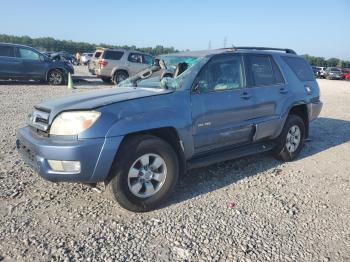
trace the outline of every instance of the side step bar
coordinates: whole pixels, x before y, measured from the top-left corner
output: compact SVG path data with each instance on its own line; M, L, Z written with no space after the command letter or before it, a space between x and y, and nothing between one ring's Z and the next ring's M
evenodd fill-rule
M268 140L268 142L262 142L246 146L243 146L228 150L217 152L212 153L199 156L192 159L187 162L187 169L192 169L211 165L217 163L246 156L265 152L271 150L276 144Z

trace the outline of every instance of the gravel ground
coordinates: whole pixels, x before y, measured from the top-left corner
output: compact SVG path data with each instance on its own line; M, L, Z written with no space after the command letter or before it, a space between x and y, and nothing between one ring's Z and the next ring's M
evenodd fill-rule
M85 92L92 89L108 87L90 76L87 82L76 83L78 89L71 91L65 88L23 83L3 83L0 87L1 110L0 121L0 260L39 261L175 261L350 261L350 142L350 82L319 80L324 108L319 119L311 124L311 136L298 160L290 163L280 163L267 154L259 155L226 162L191 171L182 178L175 192L165 206L158 210L143 214L132 213L124 210L107 198L104 192L100 193L84 185L63 183L56 184L44 181L22 162L15 149L16 130L24 125L26 116L38 102L54 97L63 96L73 92ZM78 74L86 74L81 67L77 69Z

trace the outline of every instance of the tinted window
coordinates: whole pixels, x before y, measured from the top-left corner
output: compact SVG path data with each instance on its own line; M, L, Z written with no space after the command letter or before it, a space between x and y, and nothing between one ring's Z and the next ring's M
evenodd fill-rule
M137 53L130 53L128 59L130 62L137 63L142 63L142 55Z
M152 65L153 63L153 57L152 57L148 55L143 55L144 59L144 61L143 59L144 64Z
M244 70L243 68L242 57L239 55L220 55L211 59L207 65L203 69L198 76L196 82L198 83L200 91L203 92L229 90L241 88L245 86Z
M97 58L99 58L101 56L102 52L100 51L97 52L96 51L94 57Z
M272 58L271 60L273 69L275 78L275 84L284 84L285 82L281 72L275 61Z
M310 65L302 58L294 57L283 57L284 60L296 75L301 81L310 81L314 80L314 75Z
M104 54L104 59L119 60L121 59L124 53L121 51L105 51Z
M14 57L14 48L10 46L0 46L0 56L10 57Z
M24 59L33 60L39 60L39 54L29 49L23 48L18 48L19 54L20 57Z
M276 84L277 80L275 78L273 66L269 56L263 56L249 55L248 58L248 65L252 75L253 86L261 86L272 85Z

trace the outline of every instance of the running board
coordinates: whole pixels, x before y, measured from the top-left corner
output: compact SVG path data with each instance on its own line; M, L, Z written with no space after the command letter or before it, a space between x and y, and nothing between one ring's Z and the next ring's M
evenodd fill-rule
M246 156L265 152L271 150L276 145L272 142L262 142L256 143L251 145L238 147L229 150L219 151L195 157L187 162L187 169L192 169L211 165L217 163Z

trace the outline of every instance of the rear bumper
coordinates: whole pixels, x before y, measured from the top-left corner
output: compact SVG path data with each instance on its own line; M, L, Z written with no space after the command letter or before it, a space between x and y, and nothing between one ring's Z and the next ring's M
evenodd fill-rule
M102 182L107 177L115 155L122 140L122 137L102 138L79 140L66 140L51 138L46 138L40 137L33 132L28 126L20 129L17 134L16 146L24 161L28 164L41 176L47 180L55 182L74 182L91 183ZM51 169L47 160L57 160L80 161L81 165L81 171L77 173L58 172Z
M310 122L316 119L319 115L322 109L323 105L324 104L320 101L316 102L314 102L307 105L308 107L308 114L309 122Z

